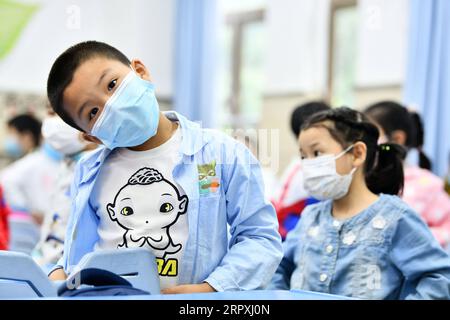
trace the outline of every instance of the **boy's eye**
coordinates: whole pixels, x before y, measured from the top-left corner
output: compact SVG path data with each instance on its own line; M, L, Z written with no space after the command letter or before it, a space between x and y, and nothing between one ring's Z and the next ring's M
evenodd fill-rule
M173 204L167 203L163 203L160 208L160 212L165 213L167 213L173 210L175 208L171 205Z
M117 79L115 79L111 81L108 85L108 91L112 91L112 89L116 86L117 82Z
M135 212L134 211L131 207L127 206L128 207L124 207L120 212L122 215L127 216L131 215Z
M314 151L314 157L317 157L321 155L321 152L319 151Z
M99 108L94 108L90 111L89 116L89 120L91 120L95 117L99 110Z

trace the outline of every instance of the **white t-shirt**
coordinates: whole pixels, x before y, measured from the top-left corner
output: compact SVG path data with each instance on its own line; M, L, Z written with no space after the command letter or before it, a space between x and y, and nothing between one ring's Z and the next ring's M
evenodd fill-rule
M179 151L182 139L181 131L179 127L172 137L161 146L147 151L132 151L126 148L119 148L114 150L107 159L100 170L98 178L90 198L90 204L99 217L99 241L96 246L95 250L118 248L130 248L141 247L150 249L157 258L157 262L161 289L177 285L181 258L188 235L188 222L187 213L188 199L181 187L173 179L172 172L180 157Z
M40 148L13 163L1 171L0 176L0 180L4 190L5 198L8 204L16 210L23 210L31 213L50 214L52 210L51 205L53 192L55 187L58 175L58 169L61 162L53 159L47 155L44 150Z

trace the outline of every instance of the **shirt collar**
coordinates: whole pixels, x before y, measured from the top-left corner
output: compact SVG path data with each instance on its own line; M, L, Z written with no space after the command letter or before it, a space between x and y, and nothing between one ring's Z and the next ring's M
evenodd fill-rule
M371 219L378 213L382 211L383 206L385 206L387 198L385 194L380 194L378 199L373 203L365 209L356 215L350 218L343 220L336 220L332 215L332 201L328 200L323 203L325 209L324 211L326 220L328 225L333 225L334 221L338 221L339 225L344 227L347 229L351 229L356 226L361 224L365 224Z
M178 113L174 111L168 111L163 113L169 120L174 121L179 121L182 132L183 141L182 146L182 153L188 156L192 156L201 150L210 140L210 134L209 134L203 130L200 124L189 120L185 117Z

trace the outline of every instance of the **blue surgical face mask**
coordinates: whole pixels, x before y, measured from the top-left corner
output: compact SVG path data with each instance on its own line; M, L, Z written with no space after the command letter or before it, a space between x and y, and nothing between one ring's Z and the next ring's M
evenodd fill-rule
M20 158L25 153L21 144L13 137L10 136L5 139L3 147L6 154L11 157L14 158Z
M104 145L109 149L113 149L117 147L134 147L142 144L155 135L157 132L159 121L159 106L155 96L154 85L148 81L142 79L133 71L131 71L123 80L114 93L107 101L99 117L91 130L91 134L101 140Z

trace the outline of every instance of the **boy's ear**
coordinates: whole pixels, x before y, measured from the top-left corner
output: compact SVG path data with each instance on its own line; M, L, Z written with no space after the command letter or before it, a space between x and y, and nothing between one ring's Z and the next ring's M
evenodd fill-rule
M151 81L151 76L148 70L141 60L137 59L133 59L131 62L131 66L136 73L143 79L149 81Z
M114 205L110 203L108 203L107 206L107 210L110 217L112 221L116 221L117 220L114 208Z
M104 144L99 139L86 133L82 133L82 135L83 139L89 142L94 143L98 145Z

